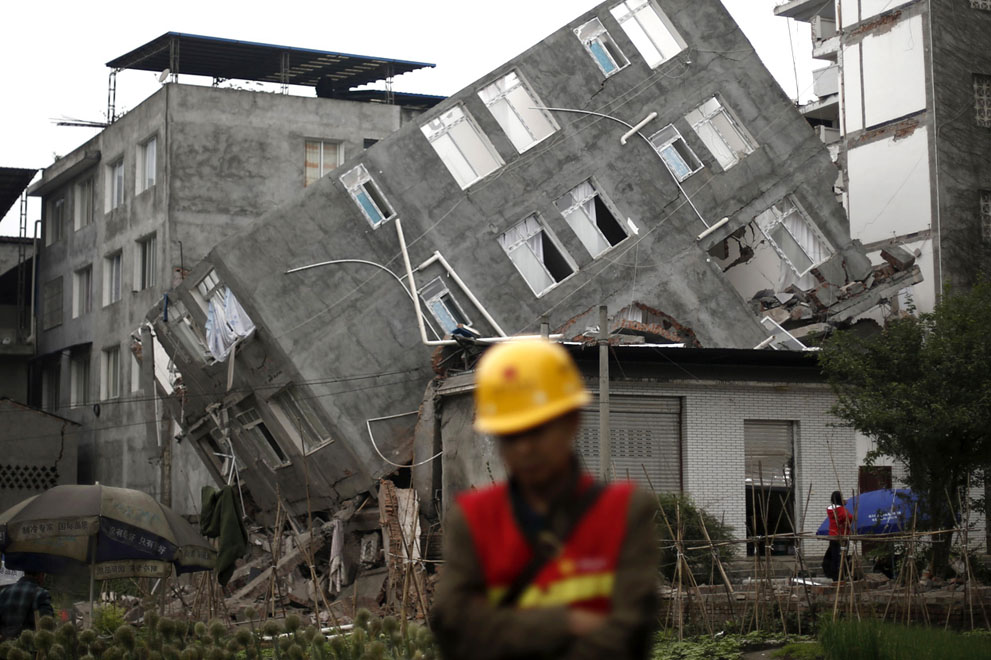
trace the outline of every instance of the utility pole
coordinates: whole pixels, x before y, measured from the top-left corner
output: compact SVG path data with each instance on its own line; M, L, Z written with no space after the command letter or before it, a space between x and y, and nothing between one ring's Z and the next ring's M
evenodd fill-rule
M608 314L606 305L600 305L599 310L599 402L600 406L599 417L599 432L600 480L609 481L611 477L611 449L609 427L609 337Z

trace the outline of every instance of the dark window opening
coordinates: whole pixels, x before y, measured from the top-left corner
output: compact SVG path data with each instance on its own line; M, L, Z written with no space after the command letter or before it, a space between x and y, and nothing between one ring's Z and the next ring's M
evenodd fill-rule
M559 282L568 277L574 272L570 265L561 253L545 231L541 233L541 239L543 251L543 262L548 271L555 282Z
M596 215L596 223L599 229L610 245L615 245L627 238L627 234L598 194L594 199Z
M370 138L364 138L363 141L363 148L367 149L375 144L379 141L378 139Z

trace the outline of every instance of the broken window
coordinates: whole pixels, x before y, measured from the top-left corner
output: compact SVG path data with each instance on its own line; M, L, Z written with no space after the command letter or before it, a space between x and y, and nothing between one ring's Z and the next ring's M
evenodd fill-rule
M628 236L611 211L605 204L591 180L584 182L555 201L556 206L593 258L598 256Z
M980 205L979 209L980 219L980 224L982 236L985 243L991 243L991 190L980 191Z
M289 435L293 438L302 453L308 453L333 441L332 437L307 396L293 385L289 386L274 396L272 401L285 416L288 422Z
M541 109L543 105L525 85L516 72L511 72L493 83L481 89L478 94L519 152L522 153L550 135L556 130L556 126L545 110Z
M611 9L612 14L651 68L655 68L684 49L686 45L668 18L652 0L625 0Z
M973 78L975 102L976 121L979 127L991 127L991 75L975 74Z
M442 161L463 189L502 166L502 161L495 150L467 112L460 105L448 110L421 127L421 130Z
M343 150L339 142L319 140L305 140L304 170L304 187L309 186L335 168L343 162Z
M422 287L419 293L427 308L442 328L445 334L449 334L461 324L468 327L471 323L461 307L450 293L442 279L438 277Z
M680 183L702 168L702 164L673 125L669 125L651 136L649 140L671 173Z
M264 422L255 408L249 407L237 413L235 417L240 425L243 436L250 441L261 455L264 462L271 468L282 466L290 462L286 454Z
M536 215L531 215L499 237L500 244L537 297L575 272L563 250L543 226Z
M575 29L574 31L577 36L605 76L608 77L628 65L628 61L597 17Z
M684 117L724 170L729 169L756 148L756 143L717 98L713 97Z
M372 179L363 165L358 165L341 177L341 181L357 204L363 214L373 227L377 226L384 221L393 218L396 214L382 194L377 185Z
M756 223L778 253L799 276L804 276L815 266L829 258L833 252L831 247L793 197L790 195L756 217Z

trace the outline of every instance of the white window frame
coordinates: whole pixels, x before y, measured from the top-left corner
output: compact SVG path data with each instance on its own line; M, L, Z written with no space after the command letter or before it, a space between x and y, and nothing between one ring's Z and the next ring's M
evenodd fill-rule
M575 35L583 45L586 51L606 78L614 75L629 65L629 61L598 18L594 18L574 29Z
M84 406L90 402L90 356L88 352L70 357L70 407L74 408Z
M291 457L268 426L256 406L237 408L235 417L246 439L250 439L257 452L262 454L264 463L273 470L291 464ZM254 430L260 427L265 430ZM284 458L279 457L280 452Z
M74 223L74 230L77 231L91 224L94 219L94 208L95 178L92 176L88 176L75 184Z
M682 182L703 168L703 164L672 123L650 136L648 140L671 174L677 181ZM684 170L677 167L679 163L684 166Z
M611 8L610 12L620 25L637 50L652 69L671 59L685 49L687 45L668 17L653 0L624 0Z
M100 399L105 400L115 399L119 398L121 394L120 383L120 345L105 348L101 352L101 366Z
M424 304L446 335L451 333L460 321L465 327L471 327L472 322L460 304L450 291L442 278L437 277L421 287L419 293Z
M149 138L138 146L136 162L135 191L138 194L155 186L157 178L157 135Z
M555 201L555 205L579 240L594 259L609 251L621 242L611 243L599 227L588 214L583 206L598 197L607 208L628 239L629 234L617 219L618 214L613 210L594 182L590 179L572 189ZM589 245L587 234L591 229L601 240L602 249L598 249L593 245ZM591 189L591 193L576 199L575 191L587 184Z
M136 241L135 249L136 253L134 277L135 289L140 291L153 288L157 285L158 267L158 260L157 233L152 233Z
M302 454L310 454L334 442L334 439L319 413L310 402L311 398L305 396L295 385L289 385L274 395L269 401L270 408L282 422L287 433Z
M306 138L304 142L304 187L311 185L344 163L344 151L342 142L333 140L313 138ZM310 145L315 145L317 152L316 170L318 174L315 178L310 178L307 157ZM336 156L332 159L327 158L327 146L334 146Z
M507 232L500 236L499 242L508 257L536 297L541 297L574 275L578 270L570 256L557 239L541 220L537 214L531 214L516 224ZM545 234L571 268L572 272L558 281L544 263L543 259L534 252L528 241L541 233ZM538 283L534 283L529 280L519 262L520 258L514 255L523 250L539 263L549 281L545 286L540 287ZM536 224L536 231L525 229L513 243L509 242L508 234L522 225L532 222Z
M728 170L748 155L756 150L758 144L751 134L747 131L734 115L717 97L713 96L687 114L685 118L697 135L724 170ZM725 136L713 120L719 117L724 118L723 125L733 132L732 136ZM733 136L745 145L742 151L734 149L731 143Z
M105 256L103 262L103 306L105 307L118 301L122 298L123 251L119 250Z
M65 211L67 202L65 193L63 191L59 196L53 199L49 203L49 212L47 217L45 237L45 245L49 246L63 239L65 231Z
M208 313L209 303L214 297L224 292L226 287L215 269L211 268L207 274L201 279L191 291L193 297L200 306L205 315Z
M551 114L542 109L543 104L517 71L511 71L478 91L478 95L519 153L524 153L552 135L559 129Z
M396 217L396 213L375 182L361 163L340 177L341 182L345 187L362 214L373 227L377 227L383 223Z
M835 251L830 243L812 221L808 214L793 195L789 195L784 198L757 216L756 221L757 226L768 240L770 245L784 262L794 271L797 276L802 277L831 257ZM813 238L820 242L823 254L819 256L810 253L785 221L793 216L797 216L806 226ZM774 236L779 226L795 245L809 261L810 265L801 271Z
M464 106L459 104L441 113L420 127L422 132L429 142L438 156L463 190L502 167L504 162L483 132L479 128Z
M105 190L105 211L109 213L123 204L124 200L124 159L121 157L116 160L107 166L107 174Z
M72 318L77 318L92 311L93 285L93 272L92 263L74 272L73 279Z

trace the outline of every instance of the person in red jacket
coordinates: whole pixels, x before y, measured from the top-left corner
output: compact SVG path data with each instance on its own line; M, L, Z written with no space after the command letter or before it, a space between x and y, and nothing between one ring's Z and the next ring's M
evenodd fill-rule
M599 484L581 469L574 445L580 427L580 408L590 400L574 362L562 346L541 340L503 343L486 351L476 370L476 430L494 436L510 478L485 489L462 493L448 512L444 528L445 558L430 618L444 657L489 660L504 658L608 658L618 660L647 658L656 618L658 546L654 522L657 500L627 483Z
M822 564L825 575L835 581L840 578L840 568L846 542L833 537L850 535L853 519L851 514L844 504L841 492L837 490L831 494L831 503L827 508L827 516L829 523L829 546L823 558ZM844 574L849 578L849 562L845 566Z

